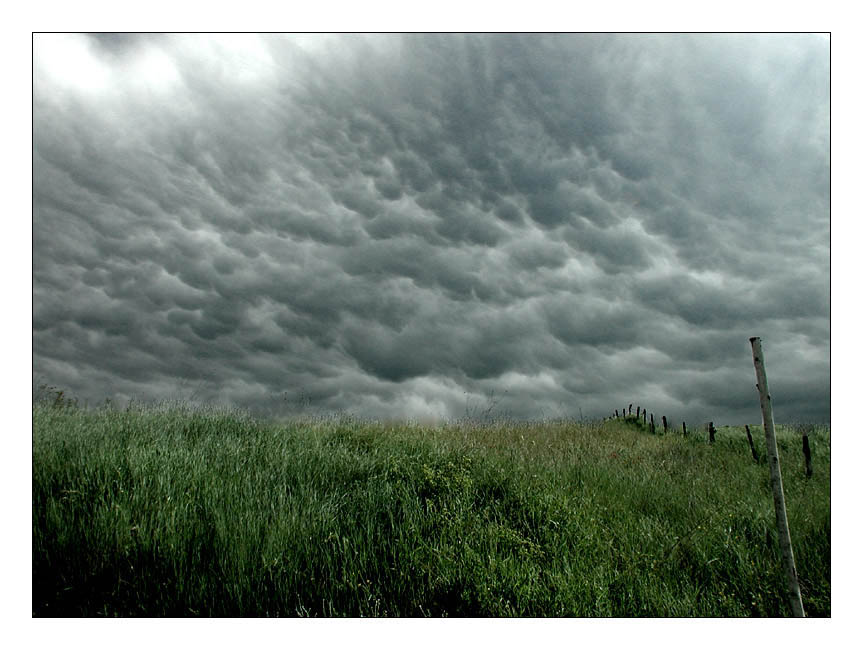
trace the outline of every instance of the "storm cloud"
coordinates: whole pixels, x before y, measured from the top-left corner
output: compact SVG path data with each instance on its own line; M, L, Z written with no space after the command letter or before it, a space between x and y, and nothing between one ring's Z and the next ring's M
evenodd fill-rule
M33 114L33 375L90 402L184 398L238 405L265 413L311 410L387 418L452 418L484 412L521 418L605 415L632 402L687 422L759 422L749 337L762 336L777 421L830 420L829 41L816 35L393 34L373 35L35 34Z

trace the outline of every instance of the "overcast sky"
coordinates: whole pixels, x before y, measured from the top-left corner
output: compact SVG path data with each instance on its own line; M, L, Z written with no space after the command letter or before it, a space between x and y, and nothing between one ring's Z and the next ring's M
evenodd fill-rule
M263 412L345 412L369 417L435 419L482 414L518 417L602 416L633 403L678 422L757 423L760 417L749 336L762 336L777 422L830 420L830 296L829 39L815 35L145 35L39 35L34 36L33 157L33 376L91 402L183 398L239 405Z

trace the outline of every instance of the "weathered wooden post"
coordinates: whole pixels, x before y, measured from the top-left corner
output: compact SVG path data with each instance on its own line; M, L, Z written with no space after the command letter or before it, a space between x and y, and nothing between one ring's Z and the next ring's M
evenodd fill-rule
M667 434L668 429L666 416L663 415L662 417L662 421L663 425L664 433Z
M628 414L631 415L632 404L629 404L628 410Z
M647 413L645 408L642 412L643 421L646 426L647 420Z
M750 432L749 425L745 425L745 428L751 453L755 461L758 462L758 457L754 446L753 439Z
M682 424L683 434L685 438L687 435L687 433L685 421L683 421Z
M805 467L806 477L810 478L813 474L811 458L811 453L809 443L808 436L805 432L802 437L802 441L803 451L805 462Z
M637 420L640 419L640 415L641 407L639 406L637 406L637 410L636 417Z
M619 418L618 410L616 408L615 411L615 418Z
M713 444L715 441L715 435L716 431L714 427L713 422L711 421L708 426L709 439L709 443Z
M651 433L655 433L654 416L651 412L650 417L650 429Z
M760 336L750 338L755 369L767 447L768 461L780 547L784 561L791 608L795 617L805 616L797 573L795 565L787 517L777 444L775 434L771 397L769 391Z

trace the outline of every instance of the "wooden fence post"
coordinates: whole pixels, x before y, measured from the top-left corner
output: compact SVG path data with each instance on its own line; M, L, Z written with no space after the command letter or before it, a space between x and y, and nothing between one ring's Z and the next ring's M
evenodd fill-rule
M646 426L647 423L647 413L645 408L642 412L643 421Z
M662 421L664 430L664 433L668 434L667 433L668 429L666 416L663 415L662 417Z
M805 461L805 465L806 477L810 478L813 474L811 458L811 453L809 445L808 435L805 432L802 437L803 452Z
M758 457L754 446L753 439L750 432L749 425L745 425L745 428L752 456L755 461L758 462Z
M780 546L784 561L791 608L795 617L805 616L797 573L795 565L787 517L777 444L775 434L771 397L769 392L761 340L758 336L750 338L758 388L767 448L768 460Z
M650 429L651 433L655 433L654 417L652 413L651 412L650 419Z
M687 433L685 421L682 422L683 434L685 438L687 435Z
M631 415L632 404L629 404L628 410L628 414Z
M708 425L709 441L712 445L715 441L715 435L716 431L714 427L712 420Z
M638 406L637 407L636 419L640 419L640 414L641 408L642 407Z

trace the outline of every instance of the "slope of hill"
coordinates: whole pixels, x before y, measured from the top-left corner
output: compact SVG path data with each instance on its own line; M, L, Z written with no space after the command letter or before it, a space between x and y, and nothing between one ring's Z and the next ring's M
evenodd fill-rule
M788 616L767 466L753 461L743 430L720 428L713 446L700 435L653 435L632 421L463 422L434 427L334 417L284 423L261 422L239 412L173 406L94 410L40 402L33 407L33 615L282 616ZM830 616L830 431L823 427L810 434L815 475L806 479L795 431L780 428L780 445L790 526L807 616ZM759 427L752 430L764 458Z

